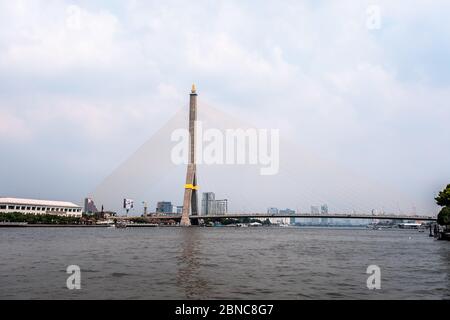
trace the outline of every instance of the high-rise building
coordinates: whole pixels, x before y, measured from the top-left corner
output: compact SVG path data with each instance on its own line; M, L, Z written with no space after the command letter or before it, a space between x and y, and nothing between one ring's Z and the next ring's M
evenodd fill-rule
M220 215L226 215L228 212L228 201L227 199L223 199L221 200L216 200L214 201L213 214Z
M202 215L211 215L213 211L213 207L215 199L215 194L212 192L206 192L202 194L202 212L201 210Z
M156 213L161 214L172 214L173 212L173 206L171 202L163 201L162 202L158 202L157 205L156 209Z
M220 200L216 200L215 197L215 193L211 192L206 192L202 194L202 215L223 215L227 214L228 210L228 200L226 199Z
M270 208L268 208L267 211L268 214L278 214L279 212L278 208L272 207Z

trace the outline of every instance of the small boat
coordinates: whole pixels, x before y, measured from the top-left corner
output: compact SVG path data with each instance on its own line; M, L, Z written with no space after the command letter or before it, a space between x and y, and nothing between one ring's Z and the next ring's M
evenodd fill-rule
M127 228L127 224L125 222L121 221L122 222L117 222L115 226L117 228L122 229Z

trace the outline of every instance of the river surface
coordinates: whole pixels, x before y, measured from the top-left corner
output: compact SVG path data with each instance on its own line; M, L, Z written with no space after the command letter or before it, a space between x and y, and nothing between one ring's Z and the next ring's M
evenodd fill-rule
M418 231L305 228L164 228L126 229L33 228L13 229L0 229L0 299L450 299L450 242L437 241ZM69 290L66 285L68 265L78 265L81 270L81 290ZM368 265L378 265L381 271L381 290L368 290L366 282L369 276L366 272Z

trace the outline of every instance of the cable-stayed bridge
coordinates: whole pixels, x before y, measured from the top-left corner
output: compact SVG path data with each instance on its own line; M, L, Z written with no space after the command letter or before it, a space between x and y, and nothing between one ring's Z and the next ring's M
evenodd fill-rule
M242 218L266 219L271 218L323 218L433 221L437 219L430 215L415 215L432 212L422 201L411 197L398 190L393 189L382 181L374 181L334 162L325 160L303 146L299 146L285 139L279 138L278 164L279 170L275 175L262 175L260 171L262 164L250 164L250 156L259 153L249 147L244 148L246 157L244 163L209 163L204 160L205 150L211 150L211 141L204 141L207 132L224 134L229 130L241 130L252 129L252 126L221 111L204 104L197 108L197 91L194 85L190 93L189 107L181 110L99 185L93 195L97 202L118 212L120 203L124 197L143 200L148 203L156 203L164 199L170 200L177 199L176 204L182 204L182 214L153 215L153 218L178 220L182 225L196 224L199 219ZM204 191L212 191L231 201L231 213L224 215L204 216L200 215L198 194ZM333 212L342 212L350 214L264 214L265 208L280 207L297 208L297 212L306 212L305 208L327 203ZM180 129L185 130L189 137L187 145L188 155L187 163L174 162L173 156L176 145L171 136ZM389 214L369 214L374 211L380 212L392 212ZM198 117L202 126L196 126ZM225 159L226 147L222 154ZM188 130L185 129L188 118ZM250 144L250 137L246 143Z

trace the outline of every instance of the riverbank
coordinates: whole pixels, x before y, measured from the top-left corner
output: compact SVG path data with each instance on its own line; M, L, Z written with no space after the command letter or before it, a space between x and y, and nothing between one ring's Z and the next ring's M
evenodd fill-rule
M104 228L113 227L116 225L108 224L100 224L86 225L56 224L38 224L16 223L0 223L0 229L3 228ZM127 224L126 227L129 228L144 228L159 227L158 225L152 224Z
M51 228L49 227L55 228L53 227L60 228L104 228L109 226L107 225L76 225L66 224L68 225L60 224L38 224L16 223L0 223L0 228Z

